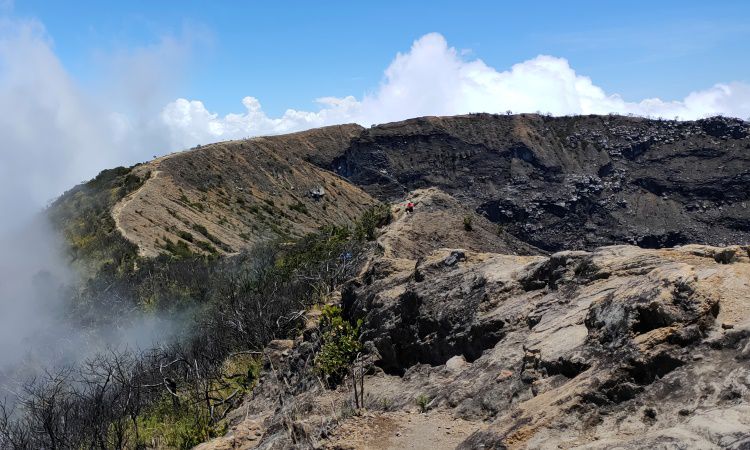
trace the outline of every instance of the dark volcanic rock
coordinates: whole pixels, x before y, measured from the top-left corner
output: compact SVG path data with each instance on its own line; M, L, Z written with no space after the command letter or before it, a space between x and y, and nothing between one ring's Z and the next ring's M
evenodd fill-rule
M750 242L750 125L743 121L719 117L689 122L654 120L616 116L547 117L536 115L505 116L476 114L452 117L428 117L377 126L363 131L340 157L333 160L332 169L383 201L400 199L413 189L435 186L459 199L525 242L550 251L624 243L650 248L669 247L686 243L739 244Z

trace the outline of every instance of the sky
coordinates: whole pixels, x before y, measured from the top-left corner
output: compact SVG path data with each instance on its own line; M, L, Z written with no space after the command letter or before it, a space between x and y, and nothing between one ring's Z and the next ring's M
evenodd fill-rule
M356 122L366 126L423 115L446 115L473 112L549 112L556 115L612 112L669 118L694 119L717 114L750 118L750 1L659 1L604 2L600 1L474 2L421 1L227 2L174 1L70 2L0 0L0 107L0 132L6 141L0 151L0 208L23 218L77 182L93 177L100 169L143 161L158 155L210 142L285 132L338 123Z

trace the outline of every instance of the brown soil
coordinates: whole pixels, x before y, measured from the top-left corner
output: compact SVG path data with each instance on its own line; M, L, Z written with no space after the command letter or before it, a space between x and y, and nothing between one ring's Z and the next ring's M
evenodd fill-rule
M468 436L479 428L479 423L459 419L444 411L433 411L423 414L413 411L406 412L401 411L387 413L367 414L347 419L337 430L325 447L329 449L366 450L406 449L421 450L432 450L453 449Z
M224 254L236 252L265 240L299 237L326 225L343 225L352 223L368 208L378 202L363 191L330 172L307 161L326 162L334 150L346 146L358 128L350 126L324 128L291 135L219 143L163 157L137 167L134 174L148 179L141 188L127 196L113 208L112 214L119 230L126 238L137 245L142 256L155 256L163 252L167 240L184 242L193 252L202 253L213 251ZM325 194L317 198L310 192L321 187Z

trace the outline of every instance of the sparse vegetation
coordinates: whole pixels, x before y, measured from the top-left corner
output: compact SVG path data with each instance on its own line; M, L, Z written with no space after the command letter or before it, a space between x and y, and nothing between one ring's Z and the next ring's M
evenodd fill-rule
M303 214L308 215L309 213L307 208L305 204L300 201L295 202L297 203L291 204L289 205L289 209L297 212Z
M351 364L361 350L361 345L358 340L361 321L354 325L342 318L342 310L337 306L326 305L323 309L320 325L322 333L322 346L315 358L315 368L330 384L334 385L341 381L348 371Z
M472 231L473 229L473 218L470 216L465 216L463 219L463 226L465 231Z
M99 298L116 297L126 307L128 302L147 311L193 311L191 332L169 345L138 354L113 352L95 357L81 366L52 373L47 377L30 380L19 392L16 410L12 412L9 404L0 403L0 446L11 445L20 448L129 448L162 447L187 448L226 431L225 415L254 384L259 376L260 362L253 356L271 340L294 336L302 326L301 312L328 296L342 280L350 278L360 265L367 235L375 235L372 223L380 223L371 212L354 230L344 227L329 227L301 239L290 246L266 244L234 257L220 259L201 256L191 252L185 238L175 242L163 237L163 245L169 255L140 260L127 271L102 271L83 293L87 304L97 304ZM359 325L346 322L339 307L326 307L323 320L323 338L314 366L332 382L344 375L359 351ZM209 251L209 244L193 236L194 244ZM98 310L91 310L89 317L107 321ZM206 229L197 224L193 229L205 236ZM106 312L114 318L119 313L113 310Z
M194 239L191 233L190 233L186 231L180 231L178 234L179 237L184 240L192 243Z
M175 242L169 239L170 238L165 238L165 242L163 248L176 258L179 259L185 259L190 258L195 255L190 249L187 243L181 240Z
M207 237L211 236L210 235L210 234L205 226L196 223L192 225L193 230L194 230L203 235Z
M420 412L425 414L428 410L428 406L430 401L429 397L423 394L420 394L415 400Z
M148 177L148 173L142 178L132 173L134 167L129 168L121 167L103 171L92 180L70 190L51 205L48 216L55 228L60 230L68 245L68 253L73 264L83 273L92 278L101 269L116 272L128 271L137 257L137 250L135 246L123 238L116 230L116 226L109 212L117 202L131 192L139 188Z
M358 238L370 241L377 239L376 232L377 228L387 225L392 220L392 214L389 205L380 205L369 209L362 215L356 227L355 232Z
M195 244L201 249L209 253L210 254L218 254L217 250L214 246L207 242L203 241L197 241Z

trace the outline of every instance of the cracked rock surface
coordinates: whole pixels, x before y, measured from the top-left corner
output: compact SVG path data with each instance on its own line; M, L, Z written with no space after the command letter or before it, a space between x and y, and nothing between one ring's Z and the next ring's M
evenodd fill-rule
M343 287L340 300L347 318L363 320L361 341L368 350L371 367L365 377L366 407L364 415L346 413L352 395L346 383L335 390L324 389L311 373L310 362L318 344L314 331L269 349L274 367L266 367L261 383L234 419L232 448L425 448L424 429L436 434L432 448L492 449L517 448L649 449L653 448L744 449L750 443L750 246L687 245L668 249L648 249L626 245L606 246L587 251L564 251L547 255L531 250L525 254L507 254L477 251L469 238L465 247L444 247L432 232L416 233L424 217L399 213L381 233L379 247L359 276ZM422 244L416 254L399 236ZM505 236L496 235L494 245L506 245ZM419 417L418 403L421 397L425 411ZM457 235L448 232L444 237L453 243ZM443 196L438 190L417 195Z

